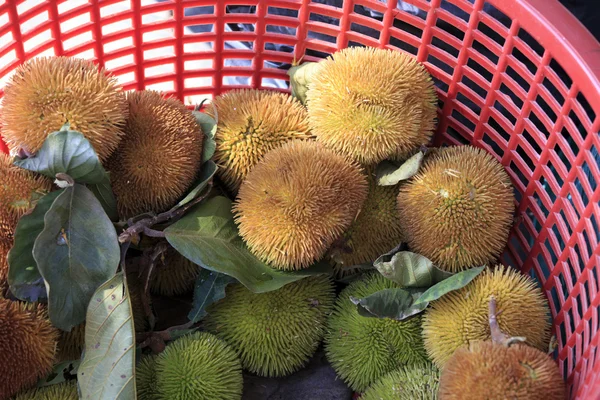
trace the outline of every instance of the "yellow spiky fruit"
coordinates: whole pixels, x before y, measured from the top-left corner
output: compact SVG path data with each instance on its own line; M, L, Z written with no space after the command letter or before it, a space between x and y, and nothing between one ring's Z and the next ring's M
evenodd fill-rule
M333 261L337 276L342 277L353 273L357 269L352 267L361 264L370 264L383 254L393 249L403 241L402 231L397 211L396 200L398 192L398 186L378 186L372 170L368 169L367 173L369 184L368 195L360 210L358 215L349 228L335 243L329 254Z
M331 148L365 165L372 165L386 159L404 157L429 142L433 132L437 98L432 80L425 68L410 55L396 51L372 48L352 47L339 51L320 63L320 68L311 78L307 95L307 103L310 126L318 141Z
M562 400L566 398L565 386L556 362L547 354L535 348L520 344L513 345L509 347L489 341L478 341L457 350L447 363L441 374L439 395L440 399L449 400L509 399L522 400Z
M88 60L66 57L44 57L33 59L19 66L4 88L2 120L2 134L9 146L15 149L22 147L33 153L38 151L49 134L60 129L66 122L70 122L70 129L81 132L92 144L101 161L105 161L117 147L121 139L123 126L127 115L127 106L116 78L111 76Z
M12 237L17 224L20 217L33 207L35 201L50 191L52 184L51 180L13 165L13 161L12 157L6 154L0 154L0 239L8 240L12 242Z
M295 139L307 139L311 137L309 131L306 110L299 102L287 94L272 91L248 89L230 91L216 98L213 103L216 108L217 114L209 107L207 112L218 120L214 160L219 166L218 174L232 191L236 192L250 171L262 158L269 151Z
M430 357L441 369L456 350L463 345L478 341L490 339L490 330L488 320L488 304L492 295L496 298L498 310L503 311L497 317L501 330L510 336L521 336L527 338L527 343L541 350L547 349L550 335L549 306L542 292L536 285L533 279L512 268L500 265L493 269L486 269L464 288L449 293L432 303L425 313L423 320L423 334L425 346Z
M427 159L418 174L406 184L402 186L397 200L400 220L410 248L415 252L423 255L433 261L439 268L451 272L457 272L496 261L506 244L513 219L514 203L513 191L509 177L501 164L485 151L471 146L454 146L441 149Z
M21 393L16 396L15 400L78 400L79 398L77 388L77 384L75 380L61 383L45 387L37 388Z
M22 390L30 388L41 378L47 375L52 369L59 333L57 329L52 326L48 318L45 308L40 305L23 303L0 298L0 352L3 360L0 364L0 398L4 399L9 398Z
M313 141L292 141L266 154L250 173L241 187L233 209L240 234L253 254L276 268L284 270L296 270L308 267L323 256L332 243L350 226L367 195L367 182L359 167Z
M201 166L203 142L204 136L193 114L177 99L163 97L160 92L152 91L127 92L127 100L129 107L129 115L124 130L125 134L118 149L108 163L108 168L111 173L111 180L121 218L125 219L146 212L163 212L172 206L181 198L194 182Z
M85 345L85 329L86 325L85 322L72 328L70 332L62 331L60 332L60 336L57 348L56 362L60 362L76 360L80 359Z
M166 253L165 257L156 264L151 280L150 288L153 293L166 296L171 296L180 295L189 291L193 288L200 271L200 267L189 260L175 250L171 248Z
M325 323L335 298L333 283L326 275L305 278L296 282L290 283L275 291L263 293L253 293L242 285L238 284L227 287L225 298L209 307L205 323L207 329L223 339L238 353L244 368L261 376L278 377L289 375L304 366L316 350L325 332Z

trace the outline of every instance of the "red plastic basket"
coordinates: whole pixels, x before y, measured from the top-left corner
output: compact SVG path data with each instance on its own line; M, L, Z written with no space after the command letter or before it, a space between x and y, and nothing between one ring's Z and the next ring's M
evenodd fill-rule
M554 329L559 345L555 355L569 387L570 399L600 399L600 299L599 290L600 250L598 228L600 221L600 172L597 156L600 146L600 44L555 0L449 0L459 10L451 13L440 7L441 0L404 0L422 13L418 15L401 10L395 0L345 0L341 9L306 0L232 0L120 1L110 0L26 1L0 0L0 85L19 64L37 55L65 55L91 58L117 75L127 89L160 88L190 102L213 96L234 87L223 84L226 76L246 77L249 87L263 88L267 79L288 80L284 70L265 67L265 61L289 63L311 50L327 54L356 43L411 52L428 67L438 84L439 104L436 144L473 144L484 148L497 157L508 170L516 189L517 217L503 261L535 277L547 295L554 319ZM234 23L256 24L253 32L227 32L224 25ZM255 5L253 13L230 13L227 5ZM224 49L227 41L251 42L250 50ZM267 26L293 27L294 35L267 33ZM212 26L212 33L192 34L187 28L192 25ZM293 52L264 50L269 43L291 45ZM208 14L186 17L186 8L203 7ZM381 13L382 19L359 14L356 7ZM227 66L230 59L249 60L248 67ZM331 40L309 39L309 31L327 35ZM314 21L314 15L327 15L335 24ZM295 18L276 15L277 8L291 10ZM366 27L372 35L356 32ZM7 150L0 140L0 150Z

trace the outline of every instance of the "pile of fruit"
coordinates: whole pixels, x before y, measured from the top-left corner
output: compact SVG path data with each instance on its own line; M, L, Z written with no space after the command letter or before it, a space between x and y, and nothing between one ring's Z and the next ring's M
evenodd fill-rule
M431 78L423 66L404 53L370 48L347 48L317 63L305 63L289 69L293 95L263 90L233 90L191 110L177 100L153 91L122 92L115 78L89 61L63 57L37 58L20 66L4 88L0 130L12 153L0 156L0 353L0 399L59 399L226 400L243 398L243 373L282 378L303 368L321 345L339 378L364 399L563 399L566 391L556 364L550 356L551 324L548 302L532 278L498 262L512 227L515 201L510 180L502 165L484 150L470 146L430 148L438 102ZM184 311L183 321L170 318Z

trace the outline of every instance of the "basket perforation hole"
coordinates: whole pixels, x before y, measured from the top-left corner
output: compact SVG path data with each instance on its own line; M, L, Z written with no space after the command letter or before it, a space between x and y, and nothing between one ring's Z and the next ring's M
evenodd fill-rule
M542 83L543 85L554 98L561 106L564 105L565 98L564 97L560 91L548 78L544 78L543 82Z
M377 40L379 40L381 31L370 27L353 22L352 21L350 28L351 31L371 37Z
M473 111L478 117L481 113L481 107L477 105L477 104L464 94L462 92L458 92L456 98L459 102L463 104Z
M90 22L91 17L89 12L87 12L72 18L60 22L60 29L63 34L68 31L86 24ZM47 11L40 15L47 21L49 15ZM27 23L33 22L40 16L34 18ZM27 32L22 28L22 29L23 33ZM34 24L39 26L39 22Z
M594 279L592 283L594 284L596 292L599 288L599 283L598 279L597 270L596 268L591 268L590 271L592 272L593 278ZM598 319L597 318L598 324L598 329L600 329L600 307L595 311L597 311L597 315ZM583 270L583 266L581 269Z
M159 12L144 14L142 16L142 25L146 25L158 22L171 21L175 20L174 19L174 15L170 12L160 11Z
M456 58L457 58L459 54L459 50L455 48L451 45L445 42L441 39L435 36L432 36L432 45L442 50Z
M597 239L599 235L600 237L600 232L598 224L596 219L595 214L591 214L589 218L592 225L593 231L596 233Z
M493 73L489 71L483 66L471 58L468 58L467 62L467 66L469 67L479 74L479 75L489 82L491 82L493 78Z
M545 219L549 214L549 212L547 208L537 190L533 192L533 199L540 209Z
M474 131L476 125L456 109L453 109L451 115L457 121L463 125L470 131Z
M527 226L525 223L521 222L517 227L517 228L521 233L525 239L531 240L531 237L532 235Z
M51 41L52 37L52 33L50 29L47 29L34 36L29 38L25 41L24 41L23 45L25 52L29 52L35 48L43 44Z
M312 21L319 22L336 26L336 27L340 25L340 20L341 19L330 16L326 16L319 14L311 12L309 15L309 20Z
M462 76L461 82L466 86L472 90L482 98L485 99L487 94L487 91L477 84L475 82L465 75Z
M510 18L505 14L497 8L488 2L486 1L484 4L484 9L483 7L484 12L506 27L507 28L509 28L511 23L511 18Z
M506 72L515 82L516 83L527 92L530 90L530 85L527 81L526 79L519 75L519 73L513 68L509 65L507 65L506 68Z
M574 111L572 110L571 110L568 115L575 127L578 131L580 135L581 138L585 140L588 134L587 130L586 130L581 121Z
M555 202L557 198L556 194L552 191L551 187L548 183L547 179L542 175L539 180L539 184L548 195L550 199L550 200L553 204Z
M251 59L237 58L224 58L223 62L223 66L226 67L249 67L253 64Z
M596 117L596 113L595 112L585 97L580 91L576 97L576 98L584 110L590 121L594 121Z
M127 37L125 38L109 42L103 44L103 48L105 53L111 53L121 49L124 49L128 47L133 46L133 38L131 37Z
M553 303L556 312L560 311L561 307L561 304L558 295L556 287L552 287L550 291L550 297ZM561 337L561 343L566 343L566 332L564 322L559 325L559 329Z
M439 17L436 21L436 26L441 30L457 38L458 40L463 41L464 39L464 33L459 27L455 26L448 22L440 18Z
M566 216L564 212L565 211L561 209L559 212L560 216L561 216L568 231L568 235L572 235L573 231L570 224L569 220Z
M284 87L286 86L288 82L284 79L263 78L262 78L260 83L261 87L265 88L266 87Z
M270 51L275 51L275 52L284 54L286 53L290 54L294 51L293 47L274 42L265 42L263 46L265 50Z
M541 108L548 117L549 117L553 124L555 124L557 119L557 115L554 111L548 104L541 95L538 94L535 101Z
M517 47L513 47L512 52L513 57L526 67L526 69L530 71L533 75L535 75L538 69L535 63L533 62L522 53Z
M93 40L93 36L91 32L87 31L80 34L67 40L63 40L63 47L65 51L69 51L82 45L88 43Z
M518 255L518 261L521 265L526 258L527 257L527 253L523 248L519 240L514 236L510 238L510 241L511 245L516 253L517 257Z
M390 36L390 45L396 48L416 56L418 52L418 48L395 36L391 33Z
M579 177L576 177L573 183L577 191L581 197L581 199L584 205L590 204L589 203L589 199L586 192L583 187Z
M440 14L447 18L445 19L458 17L465 22L469 22L470 15L468 11L466 11L458 6L447 2L441 10ZM466 3L467 7L471 10L473 5ZM431 0L425 0L428 2Z
M568 157L567 156L560 145L560 142L557 142L553 150L560 160L564 165L567 171L571 169L571 164Z
M546 249L547 249L550 256L550 265L553 266L557 264L558 258L548 238L546 238L544 242L544 245ZM564 290L563 293L564 295Z
M334 36L321 32L314 30L308 30L308 37L318 37L318 40L321 40L330 43L335 44L337 40L338 39ZM327 55L329 54L325 53L323 53Z
M528 180L523 173L515 163L511 161L509 165L510 170L513 172L516 177L517 177L524 187L527 187L528 183Z
M175 73L175 67L173 63L168 63L170 64L165 64L146 68L144 69L144 73L146 77L151 77L161 75L165 73Z
M564 181L554 166L551 161L548 161L547 166L548 169L558 184L559 187L562 187L564 183Z
M509 97L516 106L520 109L522 108L524 103L522 99L511 90L506 84L502 83L500 87L500 93L504 94L509 96Z
M574 155L578 154L579 150L579 148L573 138L573 135L571 131L565 127L564 126L561 130L561 134L567 144Z
M196 15L214 15L215 11L214 6L206 5L207 6L202 5L204 6L200 6L190 7L184 8L184 17L186 17Z
M514 196L517 203L520 203L522 199L522 194L519 188L515 186L513 188L513 196Z
M183 81L186 87L195 88L199 88L208 87L212 86L214 80L210 77L196 77L192 78L187 78Z
M89 4L88 0L71 0L69 1L65 1L61 3L58 4L58 14L62 14L78 7Z
M572 84L572 80L566 72L555 59L551 59L548 68L549 68L555 72L558 77L565 86L566 89L569 90Z
M255 14L256 12L256 7L254 6L241 5L233 4L228 4L230 5L226 5L225 10L226 14Z
M186 25L186 30L184 31L184 35L189 36L196 34L214 32L214 24L196 24L194 25Z
M587 231L587 227L582 230L582 235L584 242L586 246L587 252L586 258L589 258L590 255L593 254L592 241Z
M566 198L568 200L571 207L577 218L577 220L579 220L581 216L576 205L572 194L570 193L569 193Z
M537 155L541 154L542 149L538 144L538 143L532 136L527 129L524 129L522 133L522 137L525 139L528 144L530 144L533 149Z
M464 145L470 144L470 140L466 138L456 129L450 126L448 126L446 131L448 135L456 140L460 143Z
M493 64L497 65L499 58L496 54L491 51L484 45L480 42L478 40L474 39L472 44L472 48L478 52L480 54L490 60Z
M547 266L542 254L538 253L536 258L535 259L536 262L544 278L545 282L550 275L550 271Z
M579 264L579 269L583 271L585 268L585 263L581 255L581 252L579 243L576 243L573 247L574 253L576 257L576 262L578 266Z
M271 15L284 16L294 18L298 18L299 11L298 10L285 8L269 6L267 10L267 13Z
M506 132L502 126L492 117L490 116L488 119L488 125L495 130L495 132L499 134L506 142L508 142L510 138L510 134Z
M482 22L479 22L477 29L483 34L485 35L502 47L505 43L505 39L501 34L497 32L489 26Z
M544 52L544 49L542 45L535 39L525 30L522 28L520 28L517 35L522 41L525 46L527 46L536 53L540 56L542 56Z
M568 266L569 270L569 274L571 278L571 282L574 287L576 283L578 278L578 275L573 267L571 262L569 258L567 258L567 262L566 265ZM587 280L584 284L587 293Z
M519 156L526 164L530 169L532 172L535 168L535 164L529 156L521 146L517 146L516 151Z
M164 92L170 92L174 91L174 81L170 80L169 81L159 82L151 84L146 84L145 87L146 90L152 90Z
M437 106L439 110L442 110L444 107L444 101L440 98L438 98L437 102Z
M429 53L427 60L427 62L437 67L450 76L452 76L454 69L447 64L440 60L436 57L430 54Z
M541 120L533 110L531 110L528 118L534 125L540 133L542 133L545 137L544 144L550 135L548 130Z
M558 227L556 224L553 224L552 228L551 229L558 243L559 248L559 252L561 252L563 251L565 247L565 243Z
M174 46L166 46L158 48L143 51L143 56L144 60L147 60L160 58L172 56L175 56Z
M112 15L118 14L126 11L131 10L131 4L130 0L126 0L119 2L108 5L100 8L100 14L102 18Z
M117 31L122 30L123 26L126 25L131 26L132 22L131 17L127 19L121 20L113 23L107 24L102 26L102 35L108 35L112 33L119 32Z
M496 100L494 103L493 108L499 111L513 126L515 125L517 120L515 116L508 110L503 105L500 100Z
M297 30L295 27L290 27L278 25L266 25L266 32L271 33L275 33L280 35L289 36L296 36Z
M488 134L484 133L482 138L484 143L488 145L490 150L496 155L500 158L504 156L504 150L500 147L496 141L491 138Z
M560 283L560 288L562 293L565 298L569 297L569 291L563 273L559 273L557 276ZM572 329L574 329L574 328L571 324Z

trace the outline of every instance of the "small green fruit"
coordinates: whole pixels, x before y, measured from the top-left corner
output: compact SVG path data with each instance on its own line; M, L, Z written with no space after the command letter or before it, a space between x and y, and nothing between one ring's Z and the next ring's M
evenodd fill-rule
M354 282L341 292L328 323L328 333L325 340L327 357L339 376L355 391L363 391L371 384L389 372L404 366L423 362L427 359L421 335L421 317L417 316L404 321L399 321L386 318L362 317L349 297L363 298L381 290L400 287L395 283L376 273L372 273L359 280Z
M155 367L156 365L156 360L157 356L153 355L149 355L143 357L136 366L136 390L138 400L160 400L158 392Z
M253 293L240 284L227 286L225 298L209 307L205 323L206 328L227 341L239 354L245 369L262 376L276 377L288 375L301 368L315 352L324 334L326 319L335 297L331 280L323 275L304 279L287 285L276 291L257 294Z
M437 400L440 375L440 371L432 364L429 363L421 365L415 365L402 368L389 373L375 383L362 395L361 400L412 400L416 399L423 400Z
M76 383L76 381L65 382L58 384L41 388L35 388L20 394L15 397L15 400L78 400L79 398Z

